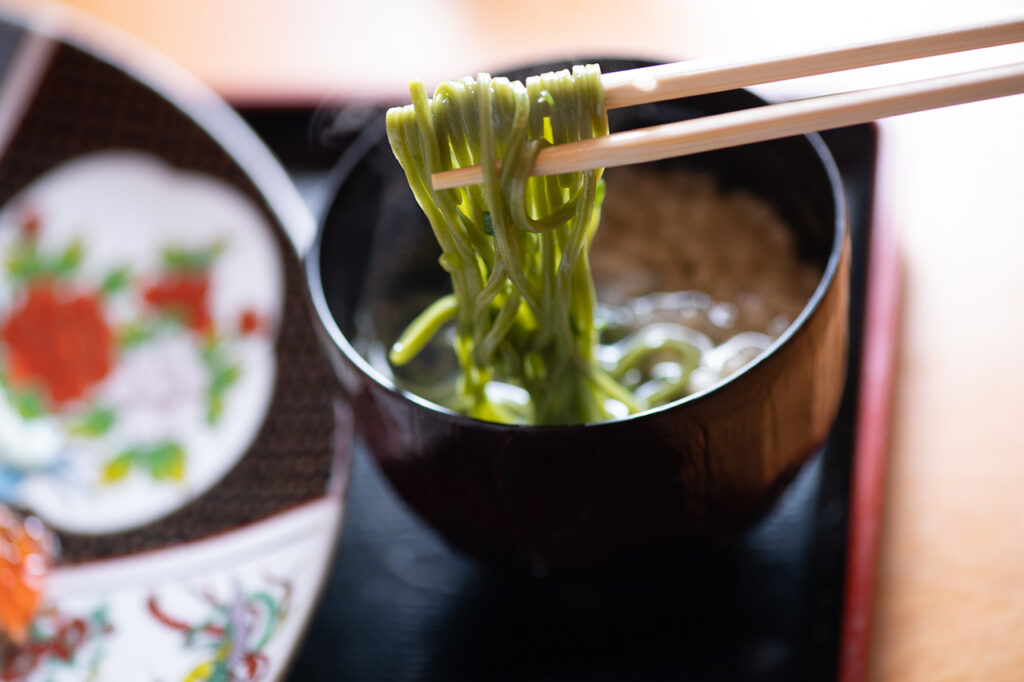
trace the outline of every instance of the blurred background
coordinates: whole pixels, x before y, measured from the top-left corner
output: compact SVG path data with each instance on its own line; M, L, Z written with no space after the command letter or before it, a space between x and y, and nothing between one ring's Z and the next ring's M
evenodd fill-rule
M1015 0L981 0L977 2L902 0L867 0L856 3L822 3L794 0L767 3L754 0L641 0L625 3L612 0L502 0L487 2L468 0L376 0L306 0L295 4L274 0L153 0L143 3L124 0L66 0L68 4L124 29L174 59L223 95L237 101L317 101L327 95L354 98L401 97L409 78L436 81L516 63L597 53L671 59L740 52L795 50L956 24L1024 6Z
M1024 664L1024 452L1024 362L1020 361L1024 291L1024 124L1024 95L891 119L882 123L876 220L887 220L898 232L905 275L903 315L871 667L874 679L1020 679ZM121 29L182 65L238 107L400 102L411 77L433 82L517 63L592 54L630 55L666 60L741 52L781 53L950 26L1024 10L1021 0L862 0L856 3L737 0L490 0L302 0L69 0L69 5ZM759 89L770 97L818 93L874 85L1024 59L1024 46L1013 46L796 81Z

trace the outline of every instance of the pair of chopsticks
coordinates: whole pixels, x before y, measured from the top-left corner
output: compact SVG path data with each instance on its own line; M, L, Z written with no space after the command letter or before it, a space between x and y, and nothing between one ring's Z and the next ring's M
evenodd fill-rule
M649 127L546 148L538 154L530 175L547 175L645 162L862 123L886 117L1024 92L1024 62L906 83L808 98ZM602 74L607 109L612 109L800 77L1020 42L1024 41L1024 16L951 30L762 60L701 59ZM436 190L478 183L483 180L479 165L436 173L431 177Z

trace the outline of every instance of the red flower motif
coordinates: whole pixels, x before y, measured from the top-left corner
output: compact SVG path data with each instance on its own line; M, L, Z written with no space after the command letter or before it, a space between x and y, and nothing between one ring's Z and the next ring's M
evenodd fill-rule
M51 281L42 281L33 284L28 293L3 324L2 338L7 346L6 361L10 382L19 387L37 386L44 389L53 407L81 397L90 387L104 378L112 368L115 353L114 336L104 317L100 300L95 295L78 293L60 288Z
M206 272L174 272L166 275L145 290L144 297L146 302L157 309L179 315L188 328L205 335L212 330L212 321L208 304L209 278Z
M49 569L49 558L41 541L29 533L21 519L4 507L0 506L0 635L5 634L16 643L23 643L26 639L29 626L39 605L43 581ZM7 657L0 655L0 660ZM0 644L4 638L0 636Z
M21 219L21 229L23 237L30 240L36 238L40 229L41 223L41 219L39 214L33 207L29 207L22 210Z
M269 323L266 318L251 308L242 311L238 321L238 328L240 333L244 335L248 335L256 333L262 333L267 330Z

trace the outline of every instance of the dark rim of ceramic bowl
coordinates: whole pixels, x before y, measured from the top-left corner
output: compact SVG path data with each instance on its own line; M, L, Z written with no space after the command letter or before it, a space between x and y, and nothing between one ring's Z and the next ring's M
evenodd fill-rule
M338 196L350 176L369 152L386 137L382 117L366 128L346 151L330 174L328 182L328 197L320 212L315 240L306 255L305 263L309 293L316 314L332 342L356 368L389 392L454 421L463 421L479 428L544 430L553 431L583 426L592 427L641 419L649 415L699 401L727 384L739 380L767 359L790 340L818 308L837 275L847 228L846 202L838 169L827 146L817 132L801 136L810 144L828 179L831 188L834 211L833 240L824 270L813 293L799 314L769 346L755 358L727 377L701 390L665 404L622 417L596 422L555 425L520 425L483 421L459 413L398 387L369 363L351 344L332 315L323 287L321 259L323 236Z

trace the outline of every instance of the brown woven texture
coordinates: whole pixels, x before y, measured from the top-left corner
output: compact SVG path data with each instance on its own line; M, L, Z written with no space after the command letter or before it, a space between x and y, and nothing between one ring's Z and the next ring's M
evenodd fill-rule
M174 514L135 530L102 536L60 535L63 563L73 563L160 548L197 539L264 518L324 494L333 459L334 416L332 407L333 383L329 366L320 351L304 289L304 278L300 264L281 227L254 184L210 135L161 96L107 63L77 49L61 45L24 120L0 166L0 203L4 202L48 170L76 156L105 149L132 149L154 153L178 169L193 170L216 176L240 190L259 206L272 227L284 261L285 285L284 309L276 349L278 368L273 398L266 419L249 451L220 482Z

